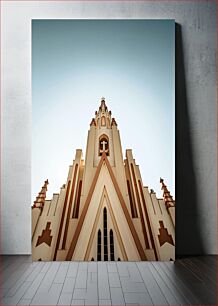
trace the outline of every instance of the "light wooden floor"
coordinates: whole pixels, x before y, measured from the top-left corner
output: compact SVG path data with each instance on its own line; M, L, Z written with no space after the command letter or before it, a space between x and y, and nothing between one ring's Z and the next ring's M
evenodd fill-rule
M30 256L1 256L1 292L2 298L1 305L117 305L209 305L217 305L216 297L217 287L217 256L193 257L180 259L175 262L100 262L32 262Z

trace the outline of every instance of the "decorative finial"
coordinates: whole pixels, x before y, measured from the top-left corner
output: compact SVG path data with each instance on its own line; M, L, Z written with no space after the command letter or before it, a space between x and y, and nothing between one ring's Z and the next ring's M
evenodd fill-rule
M32 208L38 208L43 209L43 207L45 203L46 196L47 186L49 184L48 179L44 181L44 183L43 188L42 186L40 193L39 191L37 198L36 196L36 200L35 200L33 205Z
M96 123L94 118L92 118L92 120L90 124L90 126L96 126Z
M95 112L95 116L97 117L98 115L98 118L102 116L102 115L108 117L112 116L111 115L111 112L108 111L108 107L106 106L105 99L103 96L101 99L101 103L99 107L98 111ZM97 125L97 122L96 123Z
M105 99L103 96L101 99L101 104L100 108L101 110L105 110L106 108Z
M164 179L160 178L160 182L162 185L161 189L163 190L163 197L167 208L172 207L176 206L175 205L175 202L168 189L164 182Z
M112 125L118 126L117 125L115 118L112 118L111 126Z

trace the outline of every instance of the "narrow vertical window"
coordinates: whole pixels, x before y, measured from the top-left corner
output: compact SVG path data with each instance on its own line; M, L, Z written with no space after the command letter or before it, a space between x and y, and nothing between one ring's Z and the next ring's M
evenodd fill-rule
M103 218L104 234L104 261L108 261L108 246L107 231L107 212L106 208L104 208L103 213Z
M129 180L127 180L127 185L130 202L130 203L132 218L137 218L138 216L137 217L137 212L135 204L133 201L132 195L131 191L130 184Z
M131 165L131 169L133 181L135 189L137 200L139 206L139 199L137 185L136 181L135 174L132 162ZM138 217L137 212L136 206L136 202L134 198L134 192L133 194L133 208L135 213L135 217Z
M97 243L97 261L101 261L101 231L99 228L98 232Z
M82 184L82 180L80 180L78 190L77 196L77 200L74 207L73 212L73 216L71 217L75 218L78 218L79 212L80 200L81 194Z
M139 211L141 222L142 230L145 242L146 248L147 249L151 248L150 247L147 233L146 229L145 222L142 209L139 193L137 185L136 178L132 162L131 164L131 168L133 179L134 184L135 188L136 195Z
M65 249L66 245L67 236L68 232L68 230L70 219L71 209L72 209L74 193L75 189L75 185L77 174L78 168L78 164L76 164L74 172L73 180L72 184L70 197L69 201L67 214L65 227L64 234L63 238L62 249Z
M115 260L114 255L114 242L113 231L111 228L110 233L110 257L111 261L114 261Z

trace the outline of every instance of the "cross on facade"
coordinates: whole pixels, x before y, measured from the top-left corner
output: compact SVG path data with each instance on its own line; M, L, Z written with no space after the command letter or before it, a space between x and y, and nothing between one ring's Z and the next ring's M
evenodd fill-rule
M106 146L107 142L106 141L102 141L101 143L103 146L103 151L106 151Z

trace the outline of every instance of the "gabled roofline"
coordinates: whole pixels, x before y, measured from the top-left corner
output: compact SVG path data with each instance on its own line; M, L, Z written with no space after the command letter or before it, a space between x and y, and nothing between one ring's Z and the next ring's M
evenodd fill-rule
M105 153L104 151L103 153L99 163L93 180L87 197L78 223L69 248L66 258L66 260L71 261L74 252L85 218L86 214L88 210L91 199L98 179L104 160L106 164L113 183L123 210L125 216L131 232L135 243L139 254L142 261L143 260L147 260L146 256L141 243L139 239L138 235L135 229L134 225L127 208L123 197L115 177L111 166Z

